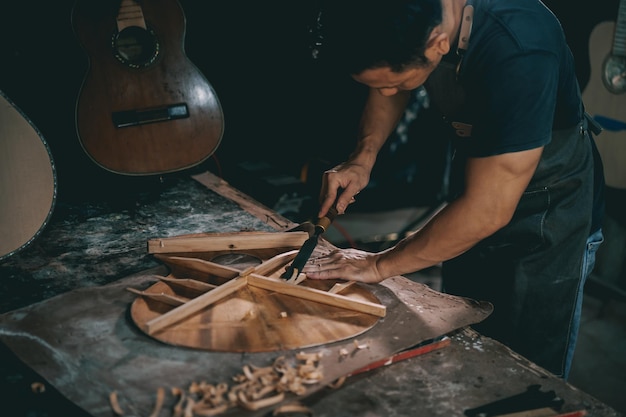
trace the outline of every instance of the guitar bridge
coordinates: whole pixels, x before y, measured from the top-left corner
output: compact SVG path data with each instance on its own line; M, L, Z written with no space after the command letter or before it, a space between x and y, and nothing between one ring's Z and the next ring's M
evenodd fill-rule
M186 103L178 103L172 105L147 109L129 110L116 112L112 113L112 120L115 126L119 128L134 126L165 121L185 118L189 117L189 112Z

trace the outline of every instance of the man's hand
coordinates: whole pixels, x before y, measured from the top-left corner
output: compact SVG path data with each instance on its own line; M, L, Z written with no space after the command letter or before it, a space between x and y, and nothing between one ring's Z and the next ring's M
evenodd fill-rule
M319 218L323 217L336 200L336 209L339 214L344 214L349 204L355 202L355 196L368 184L370 177L370 169L362 165L349 161L339 165L334 168L329 170L324 173L320 195L321 206L318 215Z
M325 256L309 260L302 271L310 279L341 279L357 281L368 283L378 283L383 279L378 272L376 263L378 258L377 254L355 249L338 249Z

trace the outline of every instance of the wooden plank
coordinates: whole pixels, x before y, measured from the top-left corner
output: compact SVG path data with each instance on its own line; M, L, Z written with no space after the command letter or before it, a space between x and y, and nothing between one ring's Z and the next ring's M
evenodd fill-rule
M229 266L223 265L197 258L191 258L158 254L154 256L169 266L177 266L185 268L189 268L200 272L224 278L230 279L239 275L241 271L235 268Z
M212 252L232 250L233 251L282 247L289 248L299 248L309 237L308 233L303 232L273 232L237 233L219 234L208 236L180 237L153 239L148 241L148 253L152 254L161 253L175 253Z
M181 279L163 276L159 276L158 279L169 284L176 285L181 287L203 292L211 290L217 287L217 285L210 284L208 283L193 279Z
M345 281L347 282L336 283L328 292L330 293L337 294L342 292L346 290L356 283L355 281Z
M247 212L253 215L270 226L277 230L285 230L297 226L297 224L288 219L235 188L226 181L207 171L197 175L192 175L192 178L218 194L236 203Z
M132 293L141 296L157 301L176 307L184 304L189 301L189 299L175 295L168 294L164 293L157 293L145 291L138 290L128 286L127 290Z
M255 274L251 274L248 279L248 284L260 288L312 301L356 311L383 317L386 315L386 307L383 305L355 299L337 294L334 294L312 288L289 284L285 282L275 279L271 279Z
M247 285L247 276L240 276L182 305L156 318L151 320L146 323L146 332L151 335L183 319L200 311L213 303L218 301L240 289Z
M269 275L271 274L281 267L284 266L295 258L298 254L298 250L294 250L286 252L276 255L268 260L264 261L259 265L250 267L241 273L243 275L248 275L254 273L261 275Z

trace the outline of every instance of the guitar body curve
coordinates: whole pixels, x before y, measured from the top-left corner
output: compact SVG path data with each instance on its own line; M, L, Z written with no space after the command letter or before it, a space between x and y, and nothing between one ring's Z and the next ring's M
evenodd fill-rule
M0 230L2 237L0 241L0 260L7 258L26 247L40 234L49 221L55 204L57 192L56 170L49 148L43 137L29 119L0 90Z
M583 100L586 109L604 128L601 134L595 138L598 149L603 161L606 185L615 188L626 189L626 93L617 94L610 92L603 80L604 74L604 64L610 53L616 25L614 21L606 21L596 25L591 34L589 52L591 67L590 79L583 93Z
M100 1L88 0L77 0L73 9L72 20L75 33L88 55L89 67L82 84L76 106L76 127L80 143L89 157L102 168L119 174L134 175L162 174L190 168L204 161L214 153L222 139L224 122L221 106L213 87L184 53L185 15L177 0L143 0L140 7L145 19L145 28L133 26L120 30L118 11Z

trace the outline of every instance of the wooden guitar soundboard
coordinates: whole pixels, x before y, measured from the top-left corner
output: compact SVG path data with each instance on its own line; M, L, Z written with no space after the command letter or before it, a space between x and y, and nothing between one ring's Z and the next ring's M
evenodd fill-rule
M139 297L131 304L131 316L137 326L148 335L167 344L214 351L241 352L262 352L304 348L338 341L359 335L371 328L385 315L386 309L366 287L349 282L333 280L316 281L305 279L304 274L288 281L279 277L309 235L305 232L242 232L184 236L148 241L148 251L169 267L170 273L166 276L154 276L158 281L145 290L127 288Z

